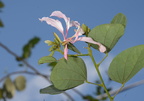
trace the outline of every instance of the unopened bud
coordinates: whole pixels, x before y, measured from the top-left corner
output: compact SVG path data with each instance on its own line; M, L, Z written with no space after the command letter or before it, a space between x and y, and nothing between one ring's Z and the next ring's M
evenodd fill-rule
M53 42L49 40L45 40L47 41L43 41L47 44L49 45L47 46L54 45L54 42Z

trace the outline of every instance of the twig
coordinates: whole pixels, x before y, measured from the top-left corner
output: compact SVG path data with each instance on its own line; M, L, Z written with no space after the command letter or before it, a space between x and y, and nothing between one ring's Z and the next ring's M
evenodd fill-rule
M125 87L118 93L120 93L125 92L123 91L129 90L133 88L141 85L144 84L144 80L143 80L136 82ZM106 93L101 95L100 95L95 98L100 99L101 99L108 96L107 95ZM108 92L112 95L116 94L116 93L119 89L116 90Z
M51 81L47 78L50 77L48 75L44 75L42 74L31 65L26 61L25 60L21 60L25 65L26 63L27 68L28 67L36 73L28 72L21 71L21 74L22 73L35 74L43 77L49 82ZM0 42L0 46L5 49L5 50L16 58L18 58L20 57L16 54L3 44L1 43ZM20 72L12 72L14 73L10 73L4 77L0 79L0 82L6 77L11 75L20 73ZM67 94L69 93L64 92L63 94L67 96L71 101L75 101L74 100L71 96L72 95Z
M1 43L0 42L0 46L5 49L5 50L16 58L18 58L20 57L16 54L3 44ZM20 60L25 64L31 69L37 73L39 73L34 67L29 64L24 60Z
M82 98L84 96L81 92L76 89L73 88L73 91L80 95Z
M24 73L34 75L38 75L36 73L25 71L18 71L10 73L9 73L3 77L1 79L0 77L0 82L1 82L6 78L12 75Z

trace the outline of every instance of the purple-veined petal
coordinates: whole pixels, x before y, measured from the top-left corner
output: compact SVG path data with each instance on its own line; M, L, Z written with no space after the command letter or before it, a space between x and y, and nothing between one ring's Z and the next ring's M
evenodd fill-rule
M68 54L68 50L67 43L64 48L64 58L67 60L68 59L67 54Z
M63 30L64 30L62 25L60 21L58 20L53 19L48 17L44 17L38 20L42 21L46 21L46 23L58 29L62 34L65 40L64 32Z
M99 43L95 41L91 38L89 37L80 37L80 39L79 37L77 41L84 41L90 43L95 44L99 46L99 51L101 52L105 52L106 51L106 47Z

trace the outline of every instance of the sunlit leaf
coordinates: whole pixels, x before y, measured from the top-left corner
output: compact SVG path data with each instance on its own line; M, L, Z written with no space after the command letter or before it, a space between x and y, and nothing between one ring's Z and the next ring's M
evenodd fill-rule
M108 73L111 79L122 84L126 83L129 80L138 72L144 67L144 45L137 45L139 46L132 47L125 50L116 56L111 63L109 68Z
M125 26L126 26L127 20L126 16L124 14L120 13L119 13L112 19L111 23L114 24L121 24Z
M62 42L58 35L55 33L54 32L54 36L58 45L59 44Z
M14 96L15 92L15 88L14 84L9 77L7 78L6 79L4 83L4 88L6 92L6 96L9 98L12 98Z
M43 94L49 94L53 95L63 93L64 91L65 90L60 90L54 87L54 85L52 85L45 88L41 89L40 88L40 93Z
M41 38L35 37L30 40L29 41L25 46L24 44L22 57L24 59L29 57L31 54L31 49L35 47L34 46L41 40L39 39Z
M38 60L38 64L49 63L51 63L57 61L54 57L50 56L45 56L43 57Z
M15 78L14 83L17 90L20 91L24 90L26 86L26 80L24 76L17 76L19 77Z
M84 82L87 78L87 74L86 67L84 62L81 58L75 57L68 57L68 60L63 59L65 58L60 59L52 71L50 78L53 84L57 89L61 90L65 90L70 89L84 83Z
M108 53L115 45L124 33L124 26L121 24L104 24L102 25L96 26L96 27L92 29L88 35L89 37L94 38L92 39L96 41L99 42L105 46L106 46L107 50ZM96 49L98 48L98 46L93 44L92 43L92 47Z

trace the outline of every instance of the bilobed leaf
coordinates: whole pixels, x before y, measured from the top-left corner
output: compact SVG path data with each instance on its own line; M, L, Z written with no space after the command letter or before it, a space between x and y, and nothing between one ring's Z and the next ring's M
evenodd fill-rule
M138 72L144 67L144 45L137 45L139 46L132 47L125 50L116 56L111 63L108 71L108 75L109 75L111 79L122 84L126 83L129 80Z
M54 87L54 85L52 85L45 88L41 89L40 88L40 93L43 94L49 94L53 95L63 93L64 91L65 90L60 90Z
M50 56L45 56L43 57L38 60L38 64L49 63L56 62L57 61L54 57Z
M121 24L104 24L102 25L97 26L93 29L92 29L88 35L90 37L94 40L98 42L99 42L105 46L106 46L107 50L107 52L111 51L111 50L115 45L124 33L124 26ZM98 48L98 46L93 44L92 43L92 47L96 49Z
M60 59L54 68L53 68L50 78L54 86L55 87L60 90L65 90L70 89L79 85L83 84L84 82L87 78L87 74L86 67L84 62L81 58L75 57L68 57L68 60L63 59L65 58Z
M6 92L6 96L9 98L12 98L14 96L15 92L15 88L14 84L9 77L7 78L6 79L4 83L4 88Z
M111 24L120 24L124 25L125 28L127 21L127 20L126 16L124 14L120 13L119 13L112 19Z
M24 76L20 76L16 77L16 79L14 81L15 86L18 91L21 91L25 89L26 85L26 80Z
M35 37L30 40L29 41L25 46L24 44L22 57L24 59L29 57L31 54L31 49L35 47L34 46L41 40L39 39L41 38Z
M71 43L66 44L68 45L68 49L69 49L79 54L80 54L80 51Z

